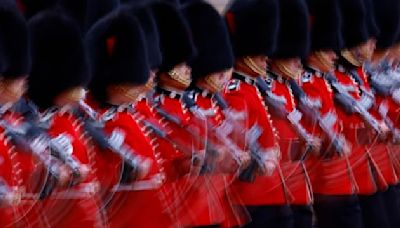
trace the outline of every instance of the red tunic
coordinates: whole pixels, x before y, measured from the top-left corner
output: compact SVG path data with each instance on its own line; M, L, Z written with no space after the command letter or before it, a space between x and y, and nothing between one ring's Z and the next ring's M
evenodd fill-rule
M304 165L304 161L299 160L304 154L304 145L295 128L286 117L281 117L272 113L271 117L273 124L277 131L279 138L279 143L281 154L281 166L288 188L291 193L293 198L291 202L292 204L301 205L310 204L312 200L311 194L311 188L307 171ZM291 90L285 80L284 80L278 76L275 80L272 76L268 76L271 84L271 92L277 96L283 97L286 102L284 109L288 114L295 110L296 106Z
M372 162L376 163L377 169L377 175L376 175L378 186L381 190L386 190L387 185L394 185L398 183L398 180L393 163L392 153L387 145L389 140L378 140L370 146L370 154L372 158ZM382 116L378 113L379 107L384 101L388 105L389 111L393 112L393 107L389 107L394 104L392 98L384 98L380 96L375 96L375 103L373 107L369 111L378 121L383 121ZM363 83L364 88L372 94L372 91L368 81L367 75L364 71L362 67L358 67L357 72Z
M103 199L110 202L102 202L109 205L106 206L107 224L111 227L162 227L168 221L168 217L163 213L161 202L158 195L159 189L165 180L165 176L161 168L162 160L155 158L158 157L154 150L155 145L152 144L144 127L137 122L138 118L134 117L128 110L128 108L112 111L104 115L105 120L104 132L108 135L117 130L124 134L124 145L130 148L134 154L150 162L149 172L144 176L139 179L130 180L131 182L119 184L121 172L122 159L118 155L111 151L107 150L99 150L96 161L99 176L102 185L108 193L111 198Z
M46 220L50 226L59 227L70 227L75 226L90 227L94 227L102 224L102 220L100 214L98 206L99 202L96 196L96 191L98 184L94 166L94 152L88 145L83 133L82 123L70 113L55 112L51 117L48 133L53 139L62 135L69 138L70 145L72 146L72 155L80 164L88 166L90 172L86 179L74 187L64 189L62 188L57 188L50 197L43 202L43 213L46 217Z
M200 175L196 174L192 177L188 177L191 155L192 157L192 147L194 153L203 153L207 140L207 136L205 131L206 123L204 120L198 118L192 113L184 107L179 95L174 94L160 88L158 93L154 96L159 108L180 120L182 124L180 126L164 118L156 111L158 118L161 118L161 122L169 131L168 137L173 141L177 143L176 148L180 153L176 154L175 158L171 157L169 160L175 163L175 175L171 175L170 179L177 190L178 197L175 196L170 208L175 214L177 225L190 226L203 226L220 224L224 219L223 207L219 201L218 195L220 191L220 187L223 183L216 184L212 178L210 179L208 175ZM184 146L186 151L181 151ZM189 190L183 190L188 188L189 185ZM171 145L163 145L169 147Z
M371 170L371 166L368 160L370 156L368 155L367 148L369 147L371 130L367 128L361 116L356 113L352 114L348 114L339 106L337 106L337 112L342 124L343 133L348 140L352 143L352 152L350 156L350 163L352 167L355 179L359 189L358 194L365 195L373 194L377 190L377 186ZM346 73L336 70L335 75L339 83L349 89L349 93L354 99L358 100L360 99L359 88L356 82Z
M247 83L238 79L233 79L227 86L224 95L225 98L230 107L235 111L240 112L245 112L247 120L245 128L247 130L251 129L254 125L258 125L263 130L258 142L263 149L265 150L276 148L277 145L276 138L268 112L260 94L255 86ZM250 206L267 205L283 205L290 201L288 194L288 190L284 188L283 179L278 168L276 169L271 176L262 175L258 175L253 183L245 182L238 180L232 184L232 190L236 193L236 197L232 199L235 204ZM245 150L247 150L246 146L242 141L239 145Z
M11 188L17 185L16 180L13 179L16 169L16 160L11 158L15 158L15 156L12 157L11 155L17 153L12 149L12 145L6 140L4 133L4 129L1 129L0 140L0 176L5 183ZM14 216L14 212L12 207L0 207L0 227L6 227L14 224L15 217Z
M220 212L220 214L224 214L225 218L224 219L223 226L229 227L242 225L246 222L246 216L242 213L242 209L236 205L232 205L230 198L233 198L227 193L229 193L226 189L233 178L236 178L236 168L238 168L231 154L226 154L220 161L216 163L213 172L208 174L208 177L216 190L217 190L219 202L224 210L224 213ZM215 146L222 148L227 146L215 135L214 130L218 131L216 128L222 125L226 119L222 109L221 108L214 99L212 94L207 91L203 91L197 88L193 93L195 101L198 107L208 113L213 113L207 117L209 125L208 132L208 140ZM227 135L230 141L226 143L236 143L236 138L241 136L235 135L235 129ZM224 149L229 153L234 153L227 148ZM238 119L235 123L240 125L236 127L241 127ZM241 153L246 153L245 151L241 151ZM228 168L227 165L233 166ZM245 121L244 117L242 121ZM232 189L230 193L232 194Z
M1 176L11 188L19 189L23 195L21 203L12 208L5 208L0 209L0 222L6 227L5 223L9 223L8 225L12 224L16 226L33 227L44 226L41 215L40 207L42 203L29 195L37 195L43 187L43 175L45 172L42 165L30 151L21 151L13 145L11 141L4 139L3 143L7 141L8 142L2 145L1 151L6 152L9 156L2 156L5 174L0 174L0 178ZM11 127L18 128L22 120L20 116L15 113L7 112L2 116L3 120ZM2 219L5 214L8 214L6 218ZM1 137L5 137L3 133ZM11 166L11 170L8 170Z
M357 190L357 186L354 182L353 174L348 162L348 156L340 156L335 152L327 154L327 150L331 143L331 141L319 125L305 119L302 122L306 129L314 135L322 140L323 145L321 151L321 156L310 156L308 163L308 169L312 183L313 191L314 193L327 195L349 195L354 194ZM322 74L318 72L316 73L307 72L303 77L299 84L310 99L315 100L319 100L321 105L319 109L319 113L321 117L328 115L335 115L337 116L333 98L333 93ZM332 129L330 129L332 133L338 135L340 131L339 127L340 123L338 118L334 123Z

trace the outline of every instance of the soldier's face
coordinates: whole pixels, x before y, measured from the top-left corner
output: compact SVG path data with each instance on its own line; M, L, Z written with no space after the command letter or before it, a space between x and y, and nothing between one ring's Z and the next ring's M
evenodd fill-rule
M284 75L282 76L289 77L294 79L298 79L303 71L301 62L300 58L292 58L290 59L285 59L277 60L275 61L278 68L281 72L280 73Z
M107 91L108 96L109 98L109 102L112 104L118 105L130 103L134 103L138 98L141 95L145 92L144 86L135 85L131 84L120 84L118 85L112 85L108 86Z
M0 91L1 103L13 103L17 102L26 91L27 89L27 77L19 77L21 78L13 79L0 79Z
M84 88L82 87L74 87L63 92L56 97L54 101L55 105L62 107L62 106L71 105L77 105L80 100L84 99L86 92Z
M328 72L334 69L335 63L335 62L337 59L337 55L334 51L330 50L328 52L328 50L326 51L319 51L314 53L314 56L316 60L315 62L319 65L315 67L318 67L320 71L327 72Z
M353 48L351 51L356 59L361 63L363 63L372 59L373 54L375 50L376 45L376 41L375 39L371 39L366 42L362 44L357 47Z
M231 68L217 73L215 73L211 74L206 77L206 82L212 90L211 92L215 93L221 91L229 81L230 80L232 76L233 68Z
M252 60L256 65L258 67L264 71L264 73L267 69L267 62L268 58L265 56L255 56L250 58L252 59Z

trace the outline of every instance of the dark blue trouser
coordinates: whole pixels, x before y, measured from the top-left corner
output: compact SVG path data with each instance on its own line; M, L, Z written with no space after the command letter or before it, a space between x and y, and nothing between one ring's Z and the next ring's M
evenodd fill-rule
M384 200L381 192L380 192L375 193L375 194L367 196L363 195L359 195L359 199L361 208L364 226L366 228L388 228L390 227L388 219L385 208Z
M250 228L261 228L265 227L270 228L294 228L293 221L293 214L290 206L249 206L247 208L252 220L251 222L243 227Z
M292 227L297 228L312 228L313 226L313 216L312 207L307 205L308 206L302 205L300 206L296 205L292 205L291 207L293 215L294 226Z
M342 196L318 195L314 195L314 209L318 228L363 228L363 223L361 211L358 198L356 195Z
M382 195L384 202L387 217L391 228L400 228L400 196L398 188L398 186L389 186L389 187L386 191L382 193Z

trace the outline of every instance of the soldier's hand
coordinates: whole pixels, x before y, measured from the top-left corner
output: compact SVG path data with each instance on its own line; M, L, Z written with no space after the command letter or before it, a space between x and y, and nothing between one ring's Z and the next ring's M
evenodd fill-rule
M239 157L239 160L241 164L242 169L246 169L250 164L251 162L251 158L250 153L246 152L242 152L244 153L240 153L238 159Z
M381 132L381 135L380 133L379 138L383 140L384 139L386 139L389 134L390 130L386 124L382 121L379 124L379 128Z
M345 143L343 147L343 153L346 155L350 155L352 151L352 147L351 143L350 143L347 141L345 141Z
M0 203L1 207L10 207L17 206L21 201L22 196L22 192L20 191L11 191L9 192L4 194L3 198Z
M83 164L79 166L79 171L78 169L79 175L79 180L77 181L81 182L85 180L88 176L90 172L90 169L88 165Z
M261 170L262 174L267 176L271 176L273 174L277 167L277 162L278 161L269 159L264 161L264 165Z
M311 145L312 151L313 151L317 153L319 153L321 149L322 143L321 139L320 139L316 137L312 137L310 141L308 142L309 144L310 147Z
M139 159L138 165L139 164L137 171L137 179L142 179L147 176L150 170L152 163L153 162L149 159L142 157Z
M250 155L246 152L239 153L238 155L234 155L229 151L227 151L223 160L219 161L218 166L221 172L228 173L232 173L237 172L239 168L240 169L244 170L248 165L250 160Z
M58 186L62 187L66 187L70 181L71 176L71 172L69 168L65 165L61 165L63 166L60 166L59 171L58 182Z
M214 153L212 158L214 161L212 162L219 163L228 158L231 156L230 153L230 151L228 150L223 146L219 147L218 147L215 154Z

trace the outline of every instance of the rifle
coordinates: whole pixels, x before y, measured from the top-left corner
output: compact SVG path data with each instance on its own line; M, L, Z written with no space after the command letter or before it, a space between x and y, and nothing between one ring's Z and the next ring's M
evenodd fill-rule
M351 113L355 112L359 114L364 120L367 124L371 126L378 134L382 134L378 121L361 105L349 94L337 80L334 76L329 73L325 75L325 78L330 84L333 88L335 92L335 99L346 111Z
M45 166L49 173L46 179L45 184L43 188L39 194L39 199L44 199L51 195L51 194L55 188L60 177L60 172L61 162L57 158L53 157L50 153L46 153L46 150L49 149L49 141L41 135L38 134L35 127L31 124L25 124L26 129L22 129L18 131L10 126L4 121L0 121L0 126L4 129L5 133L11 140L13 144L24 151L29 151L33 153Z
M264 100L271 105L272 108L281 110L289 121L299 134L301 138L303 138L306 142L308 147L311 148L313 143L312 142L313 138L306 130L301 124L300 121L302 117L302 113L295 109L293 111L289 113L285 110L284 105L286 104L286 100L285 99L285 103L274 98L271 94L274 95L270 90L270 89L265 80L260 77L257 77L256 82L258 88L264 96Z
M255 125L249 130L249 131L247 136L251 159L252 159L249 166L241 172L239 176L239 180L246 182L254 182L256 177L255 178L256 172L259 168L264 167L264 161L261 154L261 150L262 150L261 146L258 142L258 140L262 134L262 130L259 126Z
M104 127L102 122L97 120L98 114L83 101L80 101L80 106L83 110L88 118L84 118L83 123L84 128L88 133L96 144L102 149L105 150L107 149L113 152L122 158L124 162L124 168L123 175L120 182L125 183L130 181L130 174L127 173L133 173L135 177L138 174L140 165L142 160L136 155L137 153L128 146L123 143L125 137L121 131L121 133L115 132L115 137L120 137L119 140L114 140L113 136L109 137L103 132L102 128Z
M334 125L337 120L337 116L334 113L330 112L324 116L322 116L319 110L321 103L319 102L310 102L306 94L294 80L289 80L289 83L292 90L295 98L300 101L300 108L308 110L309 111L304 111L309 117L317 121L323 131L329 138L335 148L337 153L341 155L344 149L345 143L345 139L340 135L334 133L333 129Z
M207 129L213 129L213 133L219 141L227 147L232 154L234 159L239 166L241 166L240 153L242 153L242 149L239 148L236 143L231 140L228 135L232 130L233 126L227 123L226 121L218 127L214 127L209 121L206 113L202 109L198 108L196 104L193 99L189 98L186 92L183 97L183 101L189 109L189 110L200 118L204 119L207 125ZM224 113L234 118L234 114L230 114L230 113L227 109L228 106L221 96L219 94L215 94L218 105L221 105L221 109L225 112ZM211 148L216 148L213 146L209 143L207 143Z

